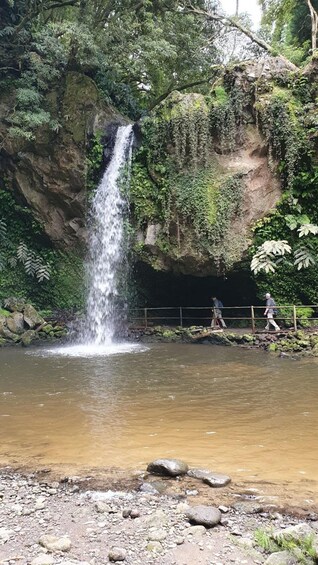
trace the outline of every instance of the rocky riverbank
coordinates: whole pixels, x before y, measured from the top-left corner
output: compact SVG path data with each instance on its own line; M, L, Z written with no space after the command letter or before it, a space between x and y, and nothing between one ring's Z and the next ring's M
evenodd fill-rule
M64 323L54 320L46 321L42 315L30 304L21 299L15 298L8 298L4 303L3 308L0 308L0 346L15 345L19 345L28 346L32 343L50 340L58 340L66 336L68 332Z
M283 357L287 356L296 358L305 356L312 357L318 357L318 328L303 329L296 331L283 330L278 332L259 332L254 334L239 330L232 331L231 329L223 330L214 330L198 326L193 326L189 328L175 327L156 326L142 329L140 328L130 328L129 333L130 339L144 343L159 342L175 342L196 343L229 346L238 346L253 349L261 349Z
M148 466L147 472L140 474L126 487L116 479L104 484L102 490L93 477L53 477L47 469L35 473L19 474L6 467L0 471L0 564L5 565L102 565L112 562L121 562L133 565L194 565L260 564L273 565L313 564L317 562L318 540L318 517L315 507L308 511L289 513L275 505L262 502L260 497L253 496L233 502L233 486L228 477L201 470L191 470L182 462L171 460L160 460ZM201 489L203 483L212 495L204 495Z

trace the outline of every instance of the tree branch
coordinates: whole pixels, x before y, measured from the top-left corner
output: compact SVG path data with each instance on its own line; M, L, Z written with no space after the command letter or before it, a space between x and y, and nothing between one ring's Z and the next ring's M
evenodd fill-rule
M174 90L181 91L210 82L215 76L215 74L204 79L202 79L181 85L174 84L174 85L170 87L162 94L153 101L148 108L148 112L154 109L157 105L168 97ZM219 70L219 67L216 69Z
M185 6L188 11L187 13L191 13L207 19L207 20L219 22L223 26L231 27L238 30L251 40L253 42L273 56L278 56L290 70L295 70L299 69L291 61L281 54L277 54L276 50L268 43L264 40L258 36L251 30L243 24L242 24L238 18L224 15L219 13L216 11L211 12L197 8L192 5L187 3Z

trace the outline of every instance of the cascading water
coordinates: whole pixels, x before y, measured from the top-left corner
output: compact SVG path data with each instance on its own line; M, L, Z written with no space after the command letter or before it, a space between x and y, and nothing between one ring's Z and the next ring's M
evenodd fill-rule
M84 338L86 343L98 345L107 345L111 344L115 333L118 317L116 310L118 299L118 282L119 272L125 263L124 240L124 215L126 207L126 202L120 188L121 173L125 164L130 165L133 137L132 125L118 128L112 157L94 196L91 211L92 222L89 243L90 254L89 263L89 292L87 304L86 330Z

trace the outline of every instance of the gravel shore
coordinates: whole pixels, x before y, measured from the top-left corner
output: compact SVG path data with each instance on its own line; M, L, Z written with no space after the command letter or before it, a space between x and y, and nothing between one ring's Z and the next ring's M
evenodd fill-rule
M202 491L200 482L197 489L191 489L191 479L165 479L145 476L144 480L136 482L126 489L118 491L118 482L114 490L109 490L107 484L102 491L92 477L64 477L57 480L49 472L35 473L18 473L9 468L3 468L0 473L0 565L103 565L112 562L121 562L128 565L210 565L274 563L269 555L255 542L255 531L277 530L305 524L316 538L318 530L318 518L314 508L287 514L276 506L260 504L256 496L250 495L233 497L233 485L220 489L209 489L206 485ZM205 504L212 506L211 498L205 495L213 492L213 506L221 511L221 521L213 528L191 523L188 517L189 507ZM285 561L274 561L282 564L302 562L285 556Z

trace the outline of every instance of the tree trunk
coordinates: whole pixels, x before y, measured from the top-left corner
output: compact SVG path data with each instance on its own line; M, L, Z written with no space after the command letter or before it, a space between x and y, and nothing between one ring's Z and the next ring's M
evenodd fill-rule
M317 48L317 41L318 21L318 15L312 4L311 0L306 0L310 13L311 18L312 38L312 54Z

